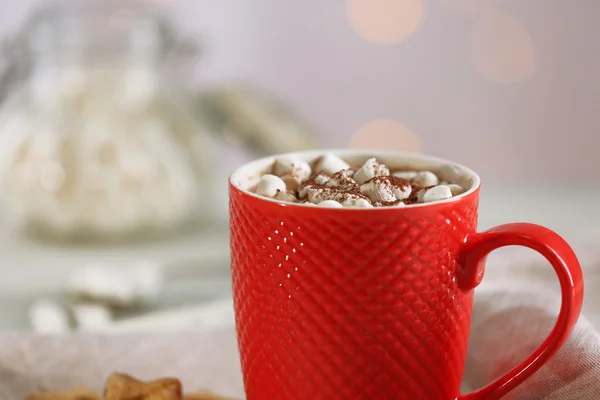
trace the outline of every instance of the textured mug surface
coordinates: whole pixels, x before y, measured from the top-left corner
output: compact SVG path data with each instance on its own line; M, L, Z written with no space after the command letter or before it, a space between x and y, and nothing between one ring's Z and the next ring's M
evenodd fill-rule
M264 400L457 399L465 361L474 288L482 277L485 251L473 259L464 254L472 238L476 239L479 181L475 174L469 177L470 191L449 201L403 208L353 209L333 209L285 204L261 198L247 191L235 173L230 181L230 227L234 300L239 343L247 400ZM520 382L508 375L487 389L464 397L470 399L498 398ZM582 291L582 284L573 290L568 321L550 354L559 347L579 314L581 298L577 299L577 290ZM406 154L377 154L389 163L393 161L415 163ZM579 266L574 256L566 270L575 281L581 280ZM544 362L533 360L515 373L531 373ZM487 252L502 245L523 243L498 242L497 236ZM441 160L424 158L434 170ZM268 164L268 160L247 168L244 173ZM556 269L560 262L549 257ZM341 156L357 154L341 151ZM566 278L560 281L565 290ZM296 155L307 158L309 153Z

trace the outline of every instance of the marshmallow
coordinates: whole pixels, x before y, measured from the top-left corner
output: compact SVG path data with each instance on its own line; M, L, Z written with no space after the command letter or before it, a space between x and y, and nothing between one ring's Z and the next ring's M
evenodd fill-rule
M349 170L343 170L337 172L326 182L325 186L332 187L340 187L346 190L358 190L359 188L358 184L349 175Z
M396 200L395 196L392 192L390 185L386 184L383 182L378 182L372 179L360 186L361 192L367 196L373 201L380 202L392 202Z
M419 173L415 171L397 171L392 173L392 176L408 180L410 181L411 180Z
M92 265L76 271L69 276L66 289L71 296L89 300L102 302L119 307L124 307L154 302L161 292L164 282L163 272L159 267L149 263L139 263L129 267L106 264Z
M389 170L387 166L381 163L375 158L370 158L364 163L358 171L354 174L353 179L360 185L373 178L377 176L389 176Z
M334 200L326 200L324 201L319 203L318 206L321 207L337 208L341 208L344 206L338 202Z
M425 203L433 202L448 199L452 197L452 192L448 186L440 185L442 186L436 186L432 188L428 189L421 190L419 193L419 201Z
M411 185L406 180L399 178L392 178L385 176L379 176L369 180L362 185L360 187L361 192L367 196L373 201L378 202L393 202L406 199L410 196L412 189Z
M281 201L288 202L294 202L297 200L294 194L291 193L286 191L278 191L274 198Z
M404 184L393 181L392 182L392 191L397 200L404 200L409 198L412 192L412 188L410 184L407 182Z
M300 182L307 180L310 176L312 171L310 165L306 162L298 160L291 158L279 158L274 161L272 169L273 174L281 177L285 175L290 175L296 178Z
M434 186L438 185L439 181L438 177L433 173L429 171L423 171L418 173L411 181L412 184L417 186L426 187Z
M322 173L318 173L312 180L313 182L318 185L326 185L326 184L330 179L331 178L330 175L329 175Z
M127 305L134 302L135 292L135 284L122 270L110 265L95 265L74 271L68 278L66 291L74 297L88 299L94 301L99 301L118 306Z
M439 176L443 178L445 180L451 182L460 182L461 178L461 172L459 168L453 165L447 164L445 164L439 168Z
M118 98L118 103L124 110L133 111L145 110L158 96L160 88L160 81L156 74L143 69L133 69L126 73L121 86L122 93Z
M282 179L277 176L269 174L264 174L261 178L256 190L256 194L266 197L271 198L275 197L279 191L284 192L286 191L286 184Z
M327 153L315 160L314 169L317 172L322 172L327 174L332 175L341 170L349 169L350 165L339 157L332 153Z
M86 90L88 83L88 78L84 70L78 67L71 67L63 70L59 77L59 93L65 102L75 101L83 96Z
M299 189L298 194L298 195L300 199L306 199L308 195L308 191L315 186L310 184L308 185L304 185Z
M150 303L156 301L163 290L165 283L165 278L164 271L161 265L151 261L145 261L141 262L137 262L131 265L126 270L129 276L135 283L135 297L136 303Z
M303 199L307 197L308 193L308 189L315 186L324 186L331 178L328 174L320 173L315 176L309 181L303 184L298 191L299 198Z
M357 194L343 194L343 196L340 196L337 200L344 206L348 207L367 208L372 208L373 206L367 197L362 197Z
M394 208L399 207L405 207L406 205L404 202L400 201L398 201L398 202L392 205L391 205L388 203L375 202L374 205L377 207L390 207Z
M447 186L450 190L452 194L452 196L457 196L465 192L466 190L461 186L457 184L448 184L444 185Z
M331 188L317 187L313 187L308 190L308 197L309 201L315 204L319 204L322 202L329 200L333 200L342 204L343 206L369 208L373 206L367 196L357 193L348 193Z
M71 311L74 319L77 324L77 328L81 330L99 329L107 326L111 324L113 318L110 310L105 306L94 304L85 304L83 305L76 305L71 307Z
M281 177L285 184L288 191L289 190L296 191L300 187L302 182L298 178L293 175L288 174Z
M328 188L318 187L309 187L307 190L307 195L308 199L311 203L318 204L324 201L329 200L335 200L336 191Z
M41 334L59 334L68 332L70 329L69 316L67 310L60 304L54 301L42 299L32 304L28 311L30 323L34 331Z
M318 186L324 186L331 178L328 174L320 173L315 176L309 181L304 183L298 190L298 195L300 199L305 199L308 195L308 191L311 187Z

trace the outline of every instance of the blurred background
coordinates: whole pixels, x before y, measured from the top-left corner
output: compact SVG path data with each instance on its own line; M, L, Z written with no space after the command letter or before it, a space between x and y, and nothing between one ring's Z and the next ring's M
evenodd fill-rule
M227 229L226 176L238 165L265 154L321 147L387 148L427 153L461 162L478 171L484 179L480 228L521 219L547 225L572 242L600 234L600 217L597 200L600 193L600 114L600 43L594 39L600 12L599 1L579 1L576 7L562 0L337 0L333 1L227 0L86 1L0 0L0 203L0 329L35 330L39 332L165 330L232 324Z

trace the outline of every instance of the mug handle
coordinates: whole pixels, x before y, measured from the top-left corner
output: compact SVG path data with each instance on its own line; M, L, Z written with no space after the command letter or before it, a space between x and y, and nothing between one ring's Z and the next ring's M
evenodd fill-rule
M540 253L549 261L559 278L562 296L561 306L557 321L550 334L535 352L514 369L490 384L472 393L459 396L457 400L492 400L499 399L529 378L549 360L563 344L570 334L579 316L582 307L584 287L581 267L573 250L558 234L542 226L526 223L513 223L499 226L467 238L466 245L459 258L459 264L457 268L457 283L462 290L472 290L481 282L488 253L501 247L518 245L530 248Z

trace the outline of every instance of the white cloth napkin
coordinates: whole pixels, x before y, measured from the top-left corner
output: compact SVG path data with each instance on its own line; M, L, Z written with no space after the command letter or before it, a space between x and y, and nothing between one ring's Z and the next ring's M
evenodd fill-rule
M41 389L63 390L78 386L84 386L101 391L105 379L114 371L125 372L144 380L172 376L180 379L186 392L210 389L220 394L242 398L243 394L242 382L234 330L230 328L224 330L202 331L177 334L111 335L107 336L79 335L69 337L14 334L0 334L0 400L24 400L25 396Z
M68 388L75 385L84 385L100 389L105 378L114 370L127 372L145 379L168 375L180 377L188 390L210 388L223 394L242 398L243 394L234 328L176 334L51 337L17 334L0 334L0 400L22 400L25 395L40 388ZM552 327L559 309L560 293L557 280L552 269L541 257L528 252L503 250L489 257L484 283L477 289L469 351L464 380L465 390L482 386L519 363L541 343ZM565 346L542 370L506 398L521 400L600 400L600 293L595 293L595 288L600 286L600 247L592 245L576 247L583 266L586 283L586 295L583 315Z

